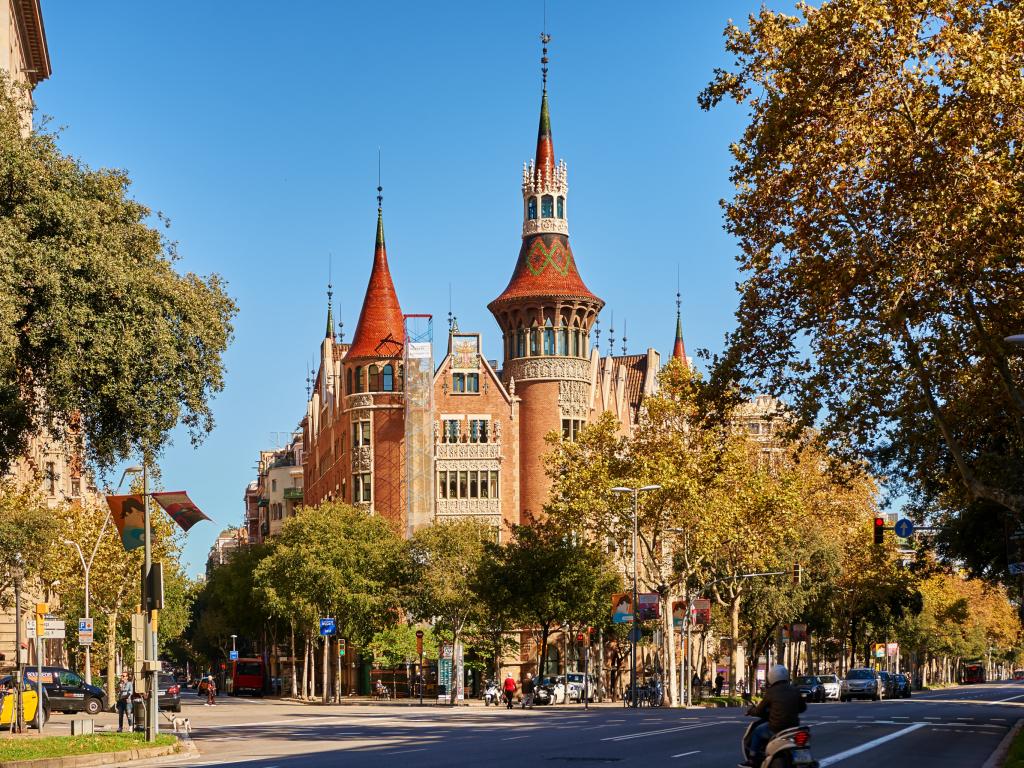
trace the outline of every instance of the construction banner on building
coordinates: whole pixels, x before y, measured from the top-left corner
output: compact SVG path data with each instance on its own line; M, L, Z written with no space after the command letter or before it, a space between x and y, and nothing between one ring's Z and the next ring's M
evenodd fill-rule
M144 546L144 521L145 517L143 495L109 495L105 497L111 512L112 517L126 551L130 551L140 547Z
M184 491L176 492L160 492L152 494L153 498L175 522L186 532L197 522L210 519L192 502Z

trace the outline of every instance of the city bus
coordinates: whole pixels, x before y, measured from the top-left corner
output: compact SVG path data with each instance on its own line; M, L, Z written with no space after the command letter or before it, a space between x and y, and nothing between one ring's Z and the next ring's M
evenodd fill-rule
M961 684L967 684L984 683L986 680L985 669L982 663L975 662L965 664L962 669L961 674Z
M244 692L252 693L258 696L262 696L265 689L265 676L266 672L263 660L259 658L240 658L231 662L230 675L232 682L231 694L236 696Z

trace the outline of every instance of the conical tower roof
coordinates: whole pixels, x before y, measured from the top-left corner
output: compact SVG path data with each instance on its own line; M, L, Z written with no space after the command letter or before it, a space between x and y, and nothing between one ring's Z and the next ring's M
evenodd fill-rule
M348 352L347 358L391 358L401 353L404 340L404 324L403 315L389 270L384 237L382 209L378 208L376 243L372 268L355 333Z
M676 331L672 357L674 359L679 359L686 363L687 359L682 333L681 314L677 309L677 316Z

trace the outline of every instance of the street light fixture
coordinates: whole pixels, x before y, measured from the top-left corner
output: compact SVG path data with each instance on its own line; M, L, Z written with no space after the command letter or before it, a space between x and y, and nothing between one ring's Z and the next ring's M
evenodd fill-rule
M638 628L638 597L637 580L638 558L638 494L643 492L659 490L663 487L659 485L648 485L638 488L631 488L623 486L618 486L611 489L614 494L632 494L633 500L632 523L632 547L633 563L632 586L632 612L631 645L631 705L634 709L638 706L636 672L636 651Z
M1024 334L1017 335L1013 335L1005 337L1004 341L1011 345L1020 347L1024 347Z

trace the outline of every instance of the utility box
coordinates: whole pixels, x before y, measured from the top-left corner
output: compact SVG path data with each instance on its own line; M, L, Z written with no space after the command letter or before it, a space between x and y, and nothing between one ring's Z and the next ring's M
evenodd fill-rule
M92 735L95 731L95 720L90 718L77 718L71 720L71 735Z

